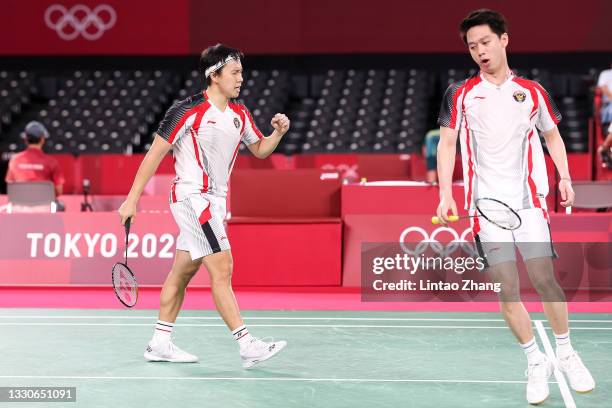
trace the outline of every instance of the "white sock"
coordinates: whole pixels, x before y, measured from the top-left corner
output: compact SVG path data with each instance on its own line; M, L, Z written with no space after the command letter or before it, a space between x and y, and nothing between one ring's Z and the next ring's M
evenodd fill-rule
M527 357L528 364L533 364L538 362L542 359L544 355L539 349L539 347L534 336L531 340L526 343L520 345L524 352Z
M154 343L161 344L170 342L172 332L173 332L174 323L166 322L167 321L158 320L156 324L152 341Z
M251 342L253 338L252 337L245 325L242 325L234 330L232 333L234 340L236 340L241 348L245 347L245 346Z
M573 348L570 341L569 331L561 334L555 334L556 346L556 354L558 358L565 358L569 356L573 352Z

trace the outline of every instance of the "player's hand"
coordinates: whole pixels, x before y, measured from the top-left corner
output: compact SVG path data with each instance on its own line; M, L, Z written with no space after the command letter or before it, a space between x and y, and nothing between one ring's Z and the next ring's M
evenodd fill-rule
M120 221L123 226L127 220L127 219L131 218L131 224L133 224L137 209L136 204L128 200L123 202L118 210L118 213L120 217Z
M562 179L559 183L559 189L561 196L562 200L560 204L564 207L570 207L574 204L575 194L570 180L566 179Z
M449 209L453 215L457 216L458 214L456 203L452 196L443 196L441 199L439 204L437 208L437 215L440 220L440 224L446 225L448 222L448 215Z
M290 121L289 119L286 115L278 113L272 118L271 123L272 127L282 136L283 135L288 131L290 126Z

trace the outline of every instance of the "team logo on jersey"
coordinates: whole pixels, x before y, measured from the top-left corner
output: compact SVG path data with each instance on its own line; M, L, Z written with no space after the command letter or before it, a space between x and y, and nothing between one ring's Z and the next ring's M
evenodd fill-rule
M524 102L526 98L526 94L522 91L517 91L513 93L513 96L514 100L520 103Z
M241 128L240 127L240 120L238 118L234 118L234 124L237 129Z

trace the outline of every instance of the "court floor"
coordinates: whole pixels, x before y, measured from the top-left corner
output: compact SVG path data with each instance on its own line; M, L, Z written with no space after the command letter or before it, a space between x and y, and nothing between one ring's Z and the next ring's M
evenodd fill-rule
M179 402L186 407L359 407L525 407L525 358L499 315L494 313L332 312L244 311L245 321L254 335L288 340L288 346L281 354L251 370L242 370L236 345L224 324L213 311L184 311L177 322L175 338L177 345L199 356L201 362L193 364L148 363L141 357L152 332L157 312L150 310L0 309L0 386L73 386L77 388L77 403L46 403L53 407L166 407ZM551 395L542 407L607 407L612 399L612 314L574 314L572 318L572 341L597 381L597 387L591 394L562 393L563 384L551 376ZM544 324L538 340L542 348L542 333L555 342L542 314L532 314ZM0 403L0 406L42 406L46 404Z

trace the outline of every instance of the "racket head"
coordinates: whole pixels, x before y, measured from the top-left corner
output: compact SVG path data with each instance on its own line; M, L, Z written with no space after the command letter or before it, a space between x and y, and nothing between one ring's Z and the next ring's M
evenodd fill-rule
M138 285L135 276L126 264L119 262L112 267L112 279L114 291L119 301L127 307L131 308L136 304L138 297Z
M498 227L507 230L516 230L521 226L522 220L518 213L503 201L493 198L486 197L477 199L475 204L479 215Z

